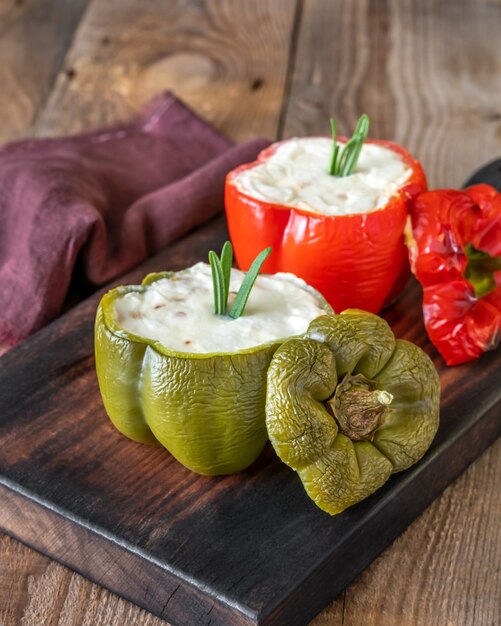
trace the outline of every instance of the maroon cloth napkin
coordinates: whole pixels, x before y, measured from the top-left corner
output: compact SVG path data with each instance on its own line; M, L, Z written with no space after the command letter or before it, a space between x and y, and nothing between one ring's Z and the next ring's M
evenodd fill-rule
M0 342L13 345L56 317L61 310L77 259L88 280L95 284L102 284L131 268L189 230L209 219L223 208L224 179L227 172L241 163L253 160L259 151L269 143L264 140L256 140L235 147L172 95L167 93L155 99L132 121L73 137L26 140L7 145L0 150Z

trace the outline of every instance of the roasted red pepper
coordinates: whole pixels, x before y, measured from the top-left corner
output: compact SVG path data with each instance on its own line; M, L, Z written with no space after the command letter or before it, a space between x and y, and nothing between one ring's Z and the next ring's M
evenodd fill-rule
M235 183L236 177L246 169L254 167L270 157L282 143L274 144L260 154L257 161L243 165L229 173L226 181L225 204L229 230L239 268L247 269L258 252L267 246L272 246L274 251L262 269L270 273L284 271L296 274L320 291L337 312L350 308L359 308L371 312L377 312L397 295L406 283L409 273L408 257L403 234L407 216L407 203L412 197L426 190L426 179L419 162L400 146L386 141L367 140L367 144L376 144L396 152L411 170L409 178L392 196L384 207L365 213L338 215L327 215L308 211L259 199L240 191Z
M419 195L413 203L411 211L412 229L409 245L412 270L423 287L423 310L426 329L430 338L449 366L476 359L485 351L494 349L498 345L501 333L501 194L489 185L479 184L461 191L449 190L436 190Z

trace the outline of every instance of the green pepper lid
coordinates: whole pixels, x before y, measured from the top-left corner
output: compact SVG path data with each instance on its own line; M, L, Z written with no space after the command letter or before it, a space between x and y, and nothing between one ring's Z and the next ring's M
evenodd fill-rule
M340 314L321 316L311 323L304 337L286 341L276 352L269 367L266 406L266 425L270 440L279 457L298 473L307 493L320 508L331 514L336 514L364 499L383 485L392 474L406 469L418 461L428 449L438 428L440 388L438 374L429 357L418 347L408 341L396 340L387 323L377 315L353 309Z

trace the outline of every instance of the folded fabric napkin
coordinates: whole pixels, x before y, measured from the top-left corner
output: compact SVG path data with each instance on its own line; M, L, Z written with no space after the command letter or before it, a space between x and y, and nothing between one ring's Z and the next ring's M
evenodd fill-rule
M61 310L77 260L88 280L95 284L102 284L131 268L189 230L209 219L223 208L224 179L227 172L239 164L254 159L259 151L269 143L264 140L255 140L235 147L172 95L167 93L155 99L132 121L92 132L71 137L19 141L3 147L0 154L0 343L13 345L56 317Z

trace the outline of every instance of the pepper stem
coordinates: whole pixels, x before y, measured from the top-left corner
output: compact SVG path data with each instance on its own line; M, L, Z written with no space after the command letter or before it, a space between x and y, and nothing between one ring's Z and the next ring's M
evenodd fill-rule
M385 390L376 389L376 382L368 379L361 374L353 375L347 374L337 387L334 396L327 403L339 426L339 431L354 441L372 440L376 430L380 427L393 400L393 395Z

